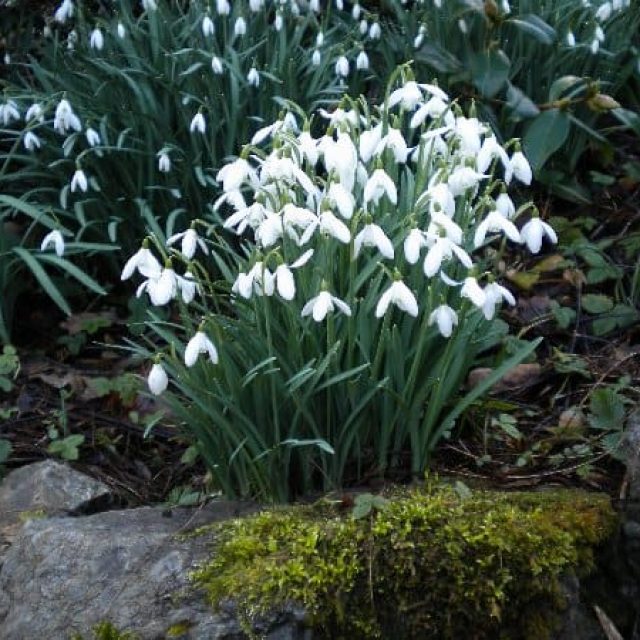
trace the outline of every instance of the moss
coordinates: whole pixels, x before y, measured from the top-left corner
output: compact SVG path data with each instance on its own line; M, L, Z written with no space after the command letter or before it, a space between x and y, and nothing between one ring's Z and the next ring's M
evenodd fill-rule
M559 581L563 573L587 574L593 566L593 547L611 535L617 520L606 496L573 491L526 493L502 493L477 490L464 498L447 486L435 484L419 490L407 490L393 496L386 507L358 520L330 505L284 508L213 526L210 531L216 548L213 559L193 576L198 584L205 587L212 605L232 597L244 622L292 602L304 606L318 637L335 638L485 638L545 640L560 620L565 603Z
M93 640L138 640L138 636L130 632L125 632L119 631L111 622L105 621L99 623L92 628L93 636L92 634ZM79 634L75 634L72 638L72 640L83 640L83 636Z

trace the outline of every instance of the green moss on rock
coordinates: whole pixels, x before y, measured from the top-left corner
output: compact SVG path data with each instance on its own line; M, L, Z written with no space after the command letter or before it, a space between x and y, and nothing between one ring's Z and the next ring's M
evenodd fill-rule
M204 586L213 605L232 597L244 622L292 602L303 606L319 638L488 638L545 640L560 620L565 603L560 583L561 575L573 572L583 575L593 568L593 548L613 533L616 519L607 496L569 490L522 493L475 491L463 498L451 488L436 483L424 489L403 492L392 497L385 509L358 520L330 505L277 509L214 526L211 530L216 549L212 560L194 575L197 584Z

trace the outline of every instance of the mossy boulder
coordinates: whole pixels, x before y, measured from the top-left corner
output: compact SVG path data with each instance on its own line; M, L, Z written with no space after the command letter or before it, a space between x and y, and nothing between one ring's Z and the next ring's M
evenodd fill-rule
M249 622L274 609L291 604L304 607L316 638L486 638L543 640L552 636L566 605L562 584L563 575L585 575L594 567L594 548L607 539L615 529L616 518L607 496L569 490L508 493L478 490L467 492L434 482L421 489L398 491L384 503L374 500L365 516L355 519L351 510L325 500L313 506L297 506L266 511L257 515L220 524L206 530L216 546L211 561L194 575L197 585L204 586L213 605L231 601L249 629Z

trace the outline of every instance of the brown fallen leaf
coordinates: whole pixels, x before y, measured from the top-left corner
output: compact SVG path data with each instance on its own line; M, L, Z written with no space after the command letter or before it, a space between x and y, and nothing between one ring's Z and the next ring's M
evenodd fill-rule
M510 370L504 377L491 387L491 392L501 392L535 384L543 368L537 363L525 363L518 365ZM475 387L492 374L494 370L490 368L478 368L470 371L467 381L467 385L471 388Z

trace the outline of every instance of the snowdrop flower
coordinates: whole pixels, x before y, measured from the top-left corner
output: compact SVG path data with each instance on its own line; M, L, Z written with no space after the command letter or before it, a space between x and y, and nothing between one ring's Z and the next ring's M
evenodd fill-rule
M54 118L54 130L65 136L69 128L79 132L82 128L79 118L75 114L69 102L64 97L57 105Z
M497 142L496 137L492 135L485 138L479 151L476 157L476 169L481 173L485 173L494 158L499 158L505 170L506 171L510 170L510 161L505 149Z
M309 131L305 130L298 136L297 142L299 150L303 158L313 167L317 164L319 153L317 147L317 142L311 135Z
M65 248L65 244L63 236L59 230L52 230L45 236L41 244L40 250L45 252L52 244L54 249L57 256L60 257L63 255Z
M485 302L486 295L482 288L479 285L475 277L470 276L465 279L459 295L468 298L477 308L482 308Z
M241 16L236 19L234 26L234 34L236 37L240 37L246 34L247 28L247 24L245 19Z
M447 182L450 190L454 197L464 194L468 189L475 188L482 179L489 177L474 170L469 167L458 167L451 174Z
M202 20L201 28L203 36L206 37L213 36L215 32L215 26L213 21L209 15L205 15Z
M458 21L458 27L461 33L465 35L468 33L468 26L466 21L462 18L461 17Z
M128 260L123 269L121 276L121 280L125 280L131 277L136 270L146 278L159 278L161 271L161 265L146 245L146 240L140 249Z
M252 67L247 75L248 84L257 88L260 83L260 76L256 68Z
M344 244L348 244L351 239L351 234L349 228L329 210L322 212L319 217L319 225L320 231L334 238Z
M612 6L610 2L605 2L599 6L595 14L596 20L603 22L607 20L611 17L612 13Z
M485 132L486 128L477 118L469 118L462 116L455 119L454 134L460 144L460 152L463 156L470 157L475 157L479 152L481 148L481 135Z
M390 304L396 305L399 309L408 313L415 318L418 314L418 305L414 293L399 279L394 281L392 285L383 293L378 302L375 313L375 317L380 318L384 316Z
M202 330L199 330L189 341L186 347L184 357L185 364L188 368L194 366L200 354L208 354L210 361L214 364L218 364L218 351L213 343Z
M448 338L452 335L454 326L458 326L458 317L456 312L450 306L443 304L439 306L430 314L428 324L431 325L437 322L438 329L443 337Z
M193 274L189 271L187 271L184 276L176 275L177 281L177 285L184 303L189 304L192 302L199 290L198 285L194 278Z
M414 39L413 44L414 49L418 49L422 46L426 32L426 28L425 25L420 25L418 33Z
M401 87L395 90L390 94L389 101L389 107L392 107L400 103L402 108L408 111L413 111L420 102L422 102L423 96L419 84L412 80L407 82Z
M487 320L492 320L495 314L496 306L504 300L514 307L516 303L515 299L509 290L495 282L491 282L484 288L485 300L482 306L482 312Z
M70 189L72 193L79 189L83 192L86 192L88 189L88 181L85 173L81 168L77 168L73 176L70 185Z
M392 150L394 157L396 163L405 163L409 152L406 142L400 130L390 127L387 134L379 142L375 151L375 155L381 155L386 147Z
M218 56L213 56L211 62L211 66L214 74L219 75L221 75L224 71L222 62Z
M512 175L521 182L526 185L530 185L532 178L532 171L530 165L522 151L518 150L513 155L510 161L511 171L505 175L505 183L510 184L511 176Z
M216 7L218 15L229 15L231 10L230 4L229 4L228 0L216 0Z
M369 60L368 56L364 50L361 50L356 59L356 68L359 70L367 70L369 67Z
M120 39L124 39L126 36L126 30L122 22L118 22L117 27L117 34Z
M236 279L232 287L232 292L238 294L245 299L249 299L254 292L258 295L272 296L275 291L275 276L264 266L263 262L259 261L246 273L241 272Z
M158 170L161 172L166 173L170 172L171 168L171 161L169 156L166 151L162 151L157 153L158 161Z
M566 43L569 47L573 47L576 45L576 41L575 36L571 30L569 30L566 35L565 39Z
M329 188L327 195L330 201L332 201L335 206L342 217L350 220L355 209L355 199L352 193L348 190L340 183L336 182L332 182Z
M25 148L30 152L41 147L41 141L36 134L31 131L27 131L25 135L23 143Z
M368 23L366 19L362 19L359 24L359 31L361 36L364 36L368 31L369 27Z
M349 63L347 58L342 54L337 60L335 64L335 72L338 77L342 77L344 78L348 77L350 68L349 67Z
M355 2L352 8L352 15L353 19L357 21L358 20L360 19L361 11L361 7L359 3L360 2Z
M324 34L322 31L318 31L317 35L316 36L316 47L322 47L324 43Z
M502 0L502 10L504 14L508 14L512 12L511 11L510 4L508 0Z
M238 190L247 178L255 185L257 182L257 177L254 170L246 159L240 157L234 161L223 166L218 172L216 176L216 182L223 182L223 190L226 192Z
M445 236L438 236L433 244L428 251L423 264L423 271L426 277L433 277L441 268L443 261L451 259L454 254L463 265L467 268L471 268L472 264L471 258L465 251L449 238Z
M439 96L432 96L426 103L419 107L412 117L410 123L410 128L416 128L422 125L427 117L434 118L438 118L444 114L445 114L445 121L448 125L453 124L454 120L453 115L448 111L449 107L446 101L442 100Z
M508 218L504 216L497 210L492 210L486 217L477 227L474 237L474 247L478 248L484 243L487 233L496 232L503 232L512 242L521 243L521 236L514 224Z
M104 38L101 30L97 27L93 29L90 35L90 47L99 51L103 49L104 45Z
M381 28L379 23L378 22L374 22L371 26L369 30L369 35L370 39L375 40L379 39L381 36Z
M416 228L411 229L405 240L403 245L405 258L409 264L416 264L420 256L420 252L422 248L428 246L428 243L426 238L424 232Z
M365 207L369 202L373 201L374 205L377 205L382 196L386 194L393 205L397 204L397 190L395 184L389 176L383 169L380 168L375 170L367 182L364 189L364 201Z
M64 0L61 4L57 9L54 14L54 20L60 24L64 24L68 18L72 17L74 12L74 6L72 0Z
M394 259L394 251L393 244L382 229L382 228L375 224L371 223L365 225L361 231L356 236L354 240L354 259L358 257L360 251L363 246L376 247L385 258Z
M148 387L152 394L156 395L160 395L168 388L168 377L166 372L160 363L155 363L150 370L147 380Z
M175 296L177 292L178 284L177 278L175 272L171 266L166 266L160 273L158 277L151 277L139 286L135 296L139 297L145 289L149 295L151 301L154 306L162 306L170 302Z
M321 9L319 0L310 0L309 7L314 13L319 13Z
M312 55L311 61L312 61L313 66L319 66L321 62L321 55L319 50L315 49Z
M193 133L197 131L201 134L204 134L206 130L206 124L204 116L201 111L198 111L191 121L190 126L190 132Z
M25 114L25 122L29 122L32 120L42 123L44 122L44 112L42 106L38 103L33 103L27 110Z
M335 0L336 8L340 11L342 11L344 9L344 5L343 0Z
M181 239L181 253L186 259L191 260L195 254L198 245L204 253L208 255L208 249L203 239L201 239L193 228L189 228L188 230L175 234L168 238L166 243L169 247Z
M73 29L68 33L67 40L67 48L70 52L74 50L78 40L78 35L77 30Z
M299 268L305 265L314 253L314 249L309 249L298 258L295 262L290 265L282 264L277 267L274 276L277 291L282 298L289 301L294 299L296 291L294 278L291 270Z
M304 306L301 312L302 318L312 314L314 321L319 322L323 321L329 312L333 312L336 308L341 312L347 316L351 316L351 310L347 304L342 300L332 295L328 291L324 290L315 297L309 300Z
M277 32L281 31L281 30L283 26L283 17L280 11L277 11L276 14L274 21L274 28Z
M93 147L101 143L100 135L93 128L89 127L85 133L86 139L89 145Z
M8 99L4 104L0 105L0 120L4 126L9 125L12 121L20 119L20 114L16 102L10 99Z
M152 12L157 10L157 5L156 0L141 0L141 4L143 8L144 11Z
M516 212L515 206L512 200L506 191L502 191L498 196L496 200L496 210L502 215L506 218L510 219L514 217Z
M522 240L527 246L531 253L536 254L540 251L542 244L543 237L546 235L549 240L553 243L557 243L557 235L551 226L542 220L536 215L528 222L524 225L520 232Z
M319 145L319 149L322 151L325 166L328 172L334 171L338 176L341 183L345 188L351 191L355 183L355 176L358 163L358 152L349 135L339 131L337 141L325 137Z
M257 228L264 220L267 216L267 212L264 206L260 202L255 202L250 206L241 208L233 214L227 218L223 224L223 228L229 229L233 229L237 235L241 235L246 229L248 225L253 229Z
M257 13L261 10L264 5L264 0L249 0L249 3L250 9L253 13Z
M263 141L281 131L292 131L297 132L298 128L297 123L293 114L287 111L283 119L276 120L273 124L263 127L256 132L252 138L250 144L253 145L260 145Z
M592 41L590 48L591 52L593 55L597 54L599 49L600 43L598 39L595 37Z
M428 201L430 214L440 211L450 218L453 218L456 206L454 196L447 183L438 183L428 188L419 198L417 202L418 205L422 204L426 198Z
M367 163L376 152L382 139L382 124L380 123L372 128L363 130L360 135L359 148L360 156L363 162Z

